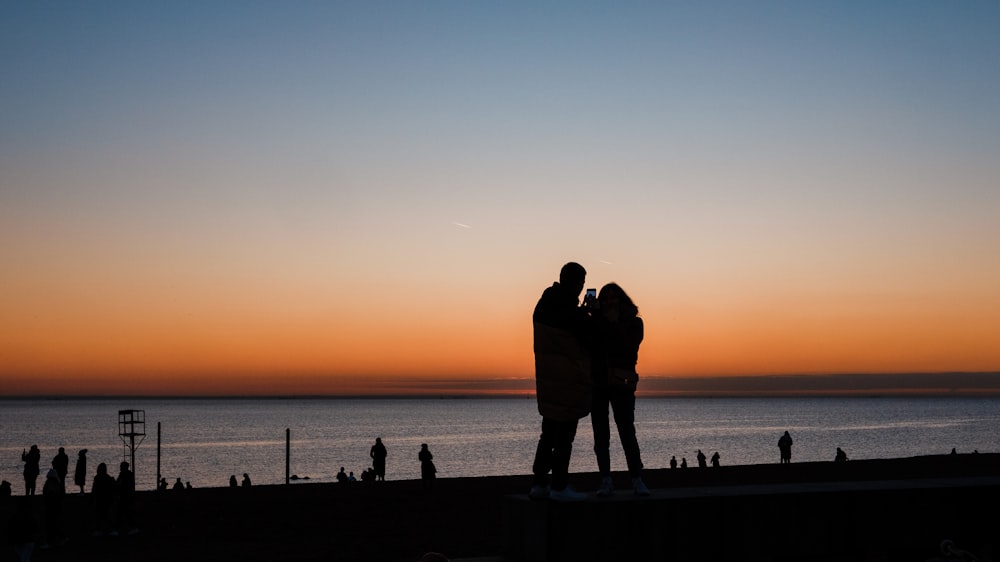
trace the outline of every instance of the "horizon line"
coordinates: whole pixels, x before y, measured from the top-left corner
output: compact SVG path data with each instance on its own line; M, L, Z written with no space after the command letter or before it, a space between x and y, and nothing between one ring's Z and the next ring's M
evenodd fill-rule
M898 373L879 374L869 373L776 375L676 376L646 376L640 378L637 395L644 398L725 397L755 397L768 398L791 397L915 397L1000 396L1000 371L976 372ZM140 400L173 399L421 399L497 398L526 399L535 397L534 377L474 379L431 378L420 380L379 379L366 388L322 389L313 392L298 390L282 393L259 389L241 392L216 392L203 390L154 392L147 390L133 392L29 392L7 395L0 394L0 399L26 399L49 400L72 399L131 399Z

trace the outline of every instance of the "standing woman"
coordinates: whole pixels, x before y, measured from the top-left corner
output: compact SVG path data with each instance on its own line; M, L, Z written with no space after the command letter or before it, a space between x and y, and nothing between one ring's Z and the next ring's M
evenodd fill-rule
M33 444L28 451L23 451L21 457L25 464L23 474L26 490L24 495L35 495L37 478L40 472L40 451L37 445Z
M614 490L611 474L609 404L614 417L624 452L635 495L647 496L651 493L641 478L643 466L634 423L635 395L638 378L636 371L639 347L644 337L644 325L632 300L618 284L610 283L601 288L597 303L599 310L594 312L598 333L598 348L595 358L595 375L591 417L595 442L594 447L601 479L597 496L610 496Z
M421 465L421 477L424 489L431 489L436 475L436 468L433 462L433 456L429 449L427 444L423 443L418 454L418 459Z

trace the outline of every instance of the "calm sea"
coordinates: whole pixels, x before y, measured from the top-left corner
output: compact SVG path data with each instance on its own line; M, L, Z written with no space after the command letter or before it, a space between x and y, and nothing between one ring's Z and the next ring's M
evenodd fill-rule
M529 474L540 423L534 398L515 399L340 399L0 400L0 478L10 481L16 494L23 494L21 451L36 443L42 451L43 473L60 445L67 450L71 475L79 449L88 448L88 488L98 462L106 462L114 475L127 450L119 435L118 410L143 410L146 436L136 447L137 484L141 490L155 487L158 441L162 474L172 484L178 477L196 487L226 486L230 475L248 473L257 485L284 482L286 429L290 431L291 473L317 481L331 481L341 466L358 474L370 465L368 451L378 435L388 447L387 479L419 479L417 455L421 443L428 443L441 477ZM793 461L831 461L838 445L853 459L886 458L948 453L954 447L960 452L1000 452L1000 398L640 398L637 404L637 427L646 467L666 467L672 454L693 464L698 448L710 456L718 450L723 464L756 464L778 462L778 437L787 429L794 439ZM581 421L571 468L573 472L596 471L592 450L592 435L588 418ZM612 460L615 470L625 469L619 443L612 441Z

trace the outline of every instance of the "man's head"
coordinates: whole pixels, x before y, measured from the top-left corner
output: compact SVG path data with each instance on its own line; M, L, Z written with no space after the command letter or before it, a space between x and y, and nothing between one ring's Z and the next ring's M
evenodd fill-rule
M575 262L569 262L562 267L559 280L560 284L566 288L573 291L577 296L583 289L585 284L586 272L583 266Z

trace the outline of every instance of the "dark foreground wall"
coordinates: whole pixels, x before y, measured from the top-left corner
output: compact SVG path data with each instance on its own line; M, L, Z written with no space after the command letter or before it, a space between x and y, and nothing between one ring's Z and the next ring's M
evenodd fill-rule
M559 532L571 538L579 560L866 560L921 561L934 555L938 542L947 537L983 556L997 543L997 482L972 479L1000 477L1000 454L964 455L887 460L761 465L679 470L648 470L646 478L656 494L652 501L638 500L623 492L612 501L594 499L570 507L531 503L523 500L532 480L528 474L481 478L439 478L432 490L424 490L417 480L394 481L391 465L387 482L370 485L298 482L288 486L255 486L249 489L214 488L137 494L139 535L95 538L91 496L67 495L61 519L69 542L36 552L33 561L263 561L284 560L414 562L426 551L439 551L454 559L496 555L519 544L558 544ZM13 559L5 535L12 498L0 498L0 562ZM596 490L596 474L573 475L578 490ZM44 506L39 496L30 505L39 525L39 545L43 539ZM528 510L520 519L513 517L512 505ZM619 488L627 485L627 475L617 474ZM23 483L13 482L15 495L23 494ZM569 559L556 548L552 560ZM640 544L631 553L621 547Z
M533 502L521 496L508 498L505 508L505 554L509 559L527 562L634 560L676 560L769 561L773 560L856 561L894 560L919 562L934 557L943 539L948 539L988 560L999 532L995 506L1000 505L1000 477L974 477L966 478L744 485L656 489L650 498L639 498L623 492L610 499L590 500L576 504Z
M707 560L924 561L940 555L939 544L946 538L977 555L980 560L991 560L1000 530L997 508L1000 503L1000 457L993 454L966 454L862 461L760 465L651 471L647 479L654 489L653 497L638 498L631 494L626 475L616 475L619 492L611 499L591 499L578 504L535 503L519 495L508 498L504 508L504 552L509 559L528 562L623 560Z

